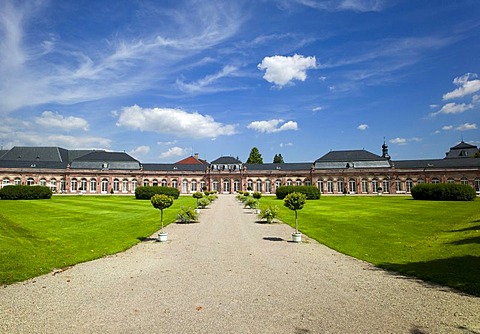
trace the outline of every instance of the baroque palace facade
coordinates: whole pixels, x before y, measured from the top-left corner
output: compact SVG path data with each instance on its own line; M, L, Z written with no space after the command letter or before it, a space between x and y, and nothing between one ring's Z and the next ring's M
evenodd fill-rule
M58 147L14 147L9 150L0 150L0 187L11 184L34 185L44 185L50 187L55 193L74 194L133 194L138 186L165 186L177 188L183 194L189 194L203 189L214 190L220 193L233 193L239 190L249 189L267 194L274 193L277 187L284 185L313 185L318 187L323 194L376 194L382 192L388 194L408 194L413 186L419 183L456 183L469 184L480 195L480 158L472 157L479 151L477 147L461 141L458 145L451 147L443 159L413 160L403 160L393 161L388 154L388 147L383 143L381 156L363 150L331 151L313 162L301 163L284 163L246 164L233 157L223 156L209 163L199 158L197 154L172 164L142 163L123 152L109 152L101 150L68 150Z

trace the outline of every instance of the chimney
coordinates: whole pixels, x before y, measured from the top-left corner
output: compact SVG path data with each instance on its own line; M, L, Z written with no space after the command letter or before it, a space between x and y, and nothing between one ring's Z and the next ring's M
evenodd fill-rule
M196 158L198 161L199 157L199 153L194 153L195 160Z

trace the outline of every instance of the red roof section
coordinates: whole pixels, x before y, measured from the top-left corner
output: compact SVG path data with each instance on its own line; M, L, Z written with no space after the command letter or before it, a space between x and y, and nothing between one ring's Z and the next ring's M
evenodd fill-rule
M196 164L206 164L208 163L204 160L198 159L198 158L194 156L189 156L191 157L188 157L175 163L176 164L191 164L189 165Z

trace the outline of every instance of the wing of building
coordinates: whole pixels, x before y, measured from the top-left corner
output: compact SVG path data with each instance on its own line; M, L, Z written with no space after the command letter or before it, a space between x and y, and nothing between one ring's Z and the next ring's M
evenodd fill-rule
M226 193L250 189L267 194L274 193L277 187L284 185L315 185L325 194L374 194L378 193L397 194L410 193L413 186L419 183L460 183L470 185L480 194L480 158L475 158L479 153L477 146L462 142L450 148L443 159L407 160L390 160L387 144L382 144L382 156L363 150L331 151L311 162L247 164L232 156L223 156L209 163L199 158L198 153L172 164L156 163L142 163L124 152L110 152L102 150L70 150L59 147L14 147L9 150L0 150L0 187L11 184L38 185L49 186L55 193L80 194L133 194L139 185L156 185L178 188L183 195L206 189Z

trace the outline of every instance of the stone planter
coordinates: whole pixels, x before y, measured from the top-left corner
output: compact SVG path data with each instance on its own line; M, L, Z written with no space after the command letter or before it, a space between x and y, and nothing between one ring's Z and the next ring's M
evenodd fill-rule
M300 232L296 232L292 234L292 241L296 243L298 243L302 241L302 234Z
M158 241L162 242L166 242L168 239L168 233L166 232L162 233L159 233L158 236Z

